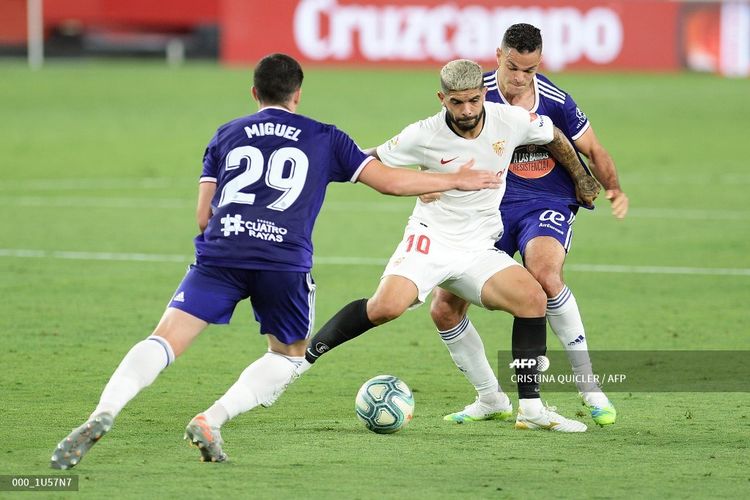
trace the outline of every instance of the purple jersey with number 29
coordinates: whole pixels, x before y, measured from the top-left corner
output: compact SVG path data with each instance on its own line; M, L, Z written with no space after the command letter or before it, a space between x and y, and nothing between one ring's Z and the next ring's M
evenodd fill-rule
M355 182L363 168L372 158L361 151L350 137L335 127L276 107L269 107L251 115L239 118L221 126L208 144L204 155L201 182L216 182L216 193L211 202L212 214L206 230L195 238L196 261L204 265L261 270L308 272L311 268L313 251L311 233L325 196L327 185L331 182Z

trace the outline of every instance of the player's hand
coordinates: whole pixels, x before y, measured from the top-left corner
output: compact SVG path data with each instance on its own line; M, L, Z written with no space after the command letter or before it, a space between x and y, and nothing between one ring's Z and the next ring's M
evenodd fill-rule
M487 170L473 170L474 161L473 159L460 166L459 170L455 173L456 177L456 189L464 191L473 191L487 188L494 189L500 188L501 180L497 174Z
M433 192L435 193L427 193L419 196L420 201L424 203L431 203L440 199L442 193L438 192Z
M611 203L612 214L618 219L622 219L626 216L629 206L629 200L625 193L618 189L610 189L605 192L606 197Z
M577 200L586 206L593 206L593 202L597 197L600 191L601 187L598 181L593 177L589 175L586 175L579 178L576 183L575 186Z

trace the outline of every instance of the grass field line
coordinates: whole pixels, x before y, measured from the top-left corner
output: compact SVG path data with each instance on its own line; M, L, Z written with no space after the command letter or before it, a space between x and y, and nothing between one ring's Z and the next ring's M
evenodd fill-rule
M127 178L79 178L57 179L36 179L4 180L0 186L0 191L16 191L20 190L53 191L78 190L93 190L108 189L112 190L123 189L161 189L191 184L197 185L199 171L194 179L161 177Z
M26 207L87 208L165 209L192 209L195 205L194 199L168 198L106 197L56 196L52 197L40 196L22 196L18 197L0 197L5 206ZM701 209L657 208L631 208L627 217L634 218L665 219L672 220L709 220L746 221L750 220L750 211ZM342 212L400 212L407 214L412 208L414 201L410 200L385 200L381 202L357 202L329 201L325 203L324 210ZM590 213L595 216L611 216L608 207L602 203L597 211ZM582 211L581 215L588 215L589 211Z
M75 190L126 189L136 188L145 189L158 189L196 184L200 171L196 171L194 178L186 177L134 177L112 178L96 178L26 179L4 180L0 185L0 191L34 190L45 191ZM649 185L660 184L671 185L714 185L718 184L727 185L750 184L750 174L742 172L734 173L717 173L710 171L695 173L658 173L650 172L623 172L620 176L624 186L645 184Z
M196 201L192 200L173 198L146 198L124 197L88 197L77 196L73 197L0 197L1 200L13 206L34 207L79 208L103 208L152 209L177 209L194 208Z
M193 260L192 256L175 254L158 254L136 253L71 251L27 249L16 249L0 248L0 257L13 258L33 258L96 261L127 261L181 263L188 263ZM732 276L750 276L750 268L715 268L672 266L644 266L601 264L567 264L566 269L570 271L579 272L645 274ZM385 266L387 259L370 257L319 256L314 259L316 265L326 265Z
M662 184L671 186L678 185L705 185L709 186L718 184L725 185L750 184L750 174L744 173L722 173L718 174L712 171L706 171L698 173L687 173L684 171L680 173L661 173L650 171L641 173L625 172L619 175L624 186L637 184L658 185ZM703 167L697 166L685 167L684 170L697 170ZM656 166L652 169L656 170Z

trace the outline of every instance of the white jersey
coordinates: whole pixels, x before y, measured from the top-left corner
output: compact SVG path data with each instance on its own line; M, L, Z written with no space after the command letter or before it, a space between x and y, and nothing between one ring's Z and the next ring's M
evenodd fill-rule
M474 169L482 169L496 172L503 182L499 189L485 189L478 191L446 190L436 202L424 203L418 200L409 221L420 223L429 227L449 244L467 248L492 246L502 233L503 225L498 207L505 191L505 180L514 149L523 144L546 144L552 141L554 133L552 121L547 117L532 114L520 107L484 102L485 116L483 129L477 138L471 139L462 138L449 127L445 109L431 117L409 125L397 136L377 148L378 155L384 163L396 166L419 165L432 172L453 172L471 159L475 160Z

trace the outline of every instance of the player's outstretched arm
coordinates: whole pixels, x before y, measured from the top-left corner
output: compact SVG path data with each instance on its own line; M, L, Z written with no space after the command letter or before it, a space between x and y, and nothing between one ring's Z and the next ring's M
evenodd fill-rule
M564 134L559 128L554 127L554 136L552 141L546 146L550 152L568 172L573 180L575 185L577 199L582 203L586 205L592 205L600 190L600 186L596 179L587 174L579 160L575 150L570 142Z
M384 194L399 196L412 196L426 193L439 192L455 189L466 191L471 191L488 188L495 189L500 185L500 178L488 170L475 170L471 168L474 163L473 159L461 166L458 171L451 173L430 173L404 168L389 167L378 160L372 160L364 167L357 180Z
M594 175L604 188L606 197L611 202L612 214L619 219L623 219L627 213L629 206L629 201L627 196L621 189L616 168L613 159L606 149L602 146L591 127L589 127L583 135L575 140L576 148L589 159L589 166Z

